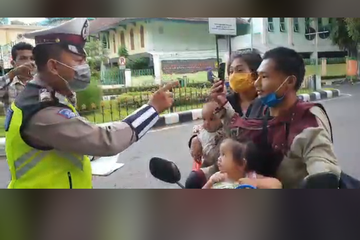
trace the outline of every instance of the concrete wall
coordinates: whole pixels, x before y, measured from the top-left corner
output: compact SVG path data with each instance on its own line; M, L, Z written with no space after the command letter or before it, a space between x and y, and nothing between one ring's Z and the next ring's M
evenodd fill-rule
M36 30L42 29L45 27L37 26L31 26L23 25L25 26L19 25L0 25L0 45L4 45L12 43L11 42L16 40L18 35L21 34L25 34L23 33L30 32Z

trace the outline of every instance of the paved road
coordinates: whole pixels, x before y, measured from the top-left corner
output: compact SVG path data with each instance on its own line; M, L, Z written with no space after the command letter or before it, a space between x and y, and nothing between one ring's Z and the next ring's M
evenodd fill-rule
M94 188L177 188L177 186L163 183L153 178L148 171L148 163L150 158L155 156L165 158L174 161L179 167L185 178L191 169L191 160L187 146L187 141L193 125L201 122L192 122L192 123L175 126L168 128L154 131L145 136L141 141L135 144L121 154L119 158L119 162L125 163L125 166L109 177L95 177L94 184ZM337 99L322 101L330 116L332 122L335 140L335 151L344 170L357 177L360 177L360 128L358 124L360 123L360 84L353 86L343 86L340 88L343 94L351 94L352 96L344 96ZM6 161L0 161L0 187L5 187L9 176L6 169Z

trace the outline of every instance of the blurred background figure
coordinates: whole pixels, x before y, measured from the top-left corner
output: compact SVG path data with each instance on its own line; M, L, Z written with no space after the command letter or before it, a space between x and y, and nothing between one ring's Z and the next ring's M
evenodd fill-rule
M214 83L214 81L216 77L213 73L212 71L212 67L211 69L210 67L206 69L207 73L207 79L210 83Z

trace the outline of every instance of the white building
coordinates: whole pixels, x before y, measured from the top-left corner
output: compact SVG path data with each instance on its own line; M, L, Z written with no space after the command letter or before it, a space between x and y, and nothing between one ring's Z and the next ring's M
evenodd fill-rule
M345 53L339 49L339 47L333 44L330 38L329 25L329 18L316 18L312 19L308 18L253 18L253 47L259 51L264 52L272 48L282 46L295 49L297 52L302 53L304 58L310 58L312 54L316 51L315 33L318 25L318 53L319 57L340 57L345 56ZM242 49L251 47L251 34L240 36L238 36L232 39L232 43L233 49Z
M139 57L150 57L154 70L155 79L160 80L162 72L176 71L181 72L180 66L185 71L195 71L204 70L208 67L215 67L216 59L216 44L215 35L209 35L208 18L99 18L90 22L90 33L94 36L103 41L105 47L109 49L109 57L111 62L117 63L119 57L118 54L119 47L126 46L131 59ZM238 34L247 34L249 24L244 20L238 18ZM227 42L221 38L219 45L220 59L228 50ZM177 70L174 66L178 66Z

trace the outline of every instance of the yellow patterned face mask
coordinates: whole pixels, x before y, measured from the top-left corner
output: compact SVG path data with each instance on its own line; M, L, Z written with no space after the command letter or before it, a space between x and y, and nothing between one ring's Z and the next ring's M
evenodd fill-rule
M237 93L242 93L247 91L254 87L254 74L252 73L233 73L229 78L229 83L232 90Z

